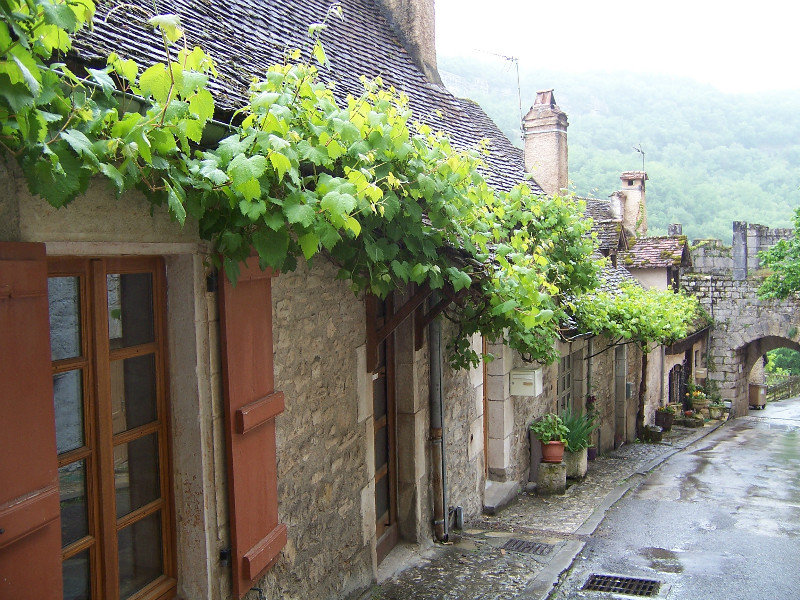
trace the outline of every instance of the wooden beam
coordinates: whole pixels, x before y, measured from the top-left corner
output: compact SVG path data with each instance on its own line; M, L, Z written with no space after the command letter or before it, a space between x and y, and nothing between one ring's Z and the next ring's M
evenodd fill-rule
M414 334L415 342L415 350L420 350L424 342L424 332L426 327L437 317L452 303L456 303L467 294L469 288L465 288L454 294L452 288L448 288L444 290L446 297L442 299L426 313L419 312L415 319L415 330Z
M423 304L431 292L429 287L426 285L419 288L405 304L390 317L376 333L376 345L380 343L388 337L415 309Z

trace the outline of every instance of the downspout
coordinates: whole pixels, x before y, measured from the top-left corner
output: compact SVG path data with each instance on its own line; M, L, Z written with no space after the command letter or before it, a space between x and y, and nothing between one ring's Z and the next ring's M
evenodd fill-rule
M434 533L437 541L446 542L449 537L447 513L448 499L447 489L445 445L443 435L443 405L441 323L438 319L434 319L429 325L428 329L429 337L429 359L430 363L429 376L430 400L430 434L433 475ZM438 302L438 294L434 291L429 301L429 307L435 306Z

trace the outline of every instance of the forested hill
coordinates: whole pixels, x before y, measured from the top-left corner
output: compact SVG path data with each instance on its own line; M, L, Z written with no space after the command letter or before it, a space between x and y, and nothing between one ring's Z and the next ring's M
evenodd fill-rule
M651 235L664 234L669 223L680 222L690 239L716 237L730 244L732 220L740 220L772 226L790 226L793 212L800 202L800 92L777 92L731 95L688 79L625 73L559 73L554 71L528 71L521 67L522 111L527 112L538 90L553 88L557 103L569 116L570 180L578 194L604 198L619 188L621 171L641 169L641 156L632 149L641 144L646 154L648 219ZM519 110L515 69L501 58L485 60L439 56L439 68L447 85L456 95L476 100L515 144L520 145Z

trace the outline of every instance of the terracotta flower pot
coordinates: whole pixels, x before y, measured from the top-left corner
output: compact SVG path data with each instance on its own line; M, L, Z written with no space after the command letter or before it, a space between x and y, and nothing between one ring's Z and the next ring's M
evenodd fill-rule
M541 442L542 454L542 462L553 463L560 463L563 458L565 446L563 442L557 441L553 441L549 442Z

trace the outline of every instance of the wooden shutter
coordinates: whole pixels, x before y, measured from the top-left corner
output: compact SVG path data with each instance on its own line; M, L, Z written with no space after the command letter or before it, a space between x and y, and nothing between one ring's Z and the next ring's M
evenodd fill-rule
M228 481L232 551L233 592L240 599L276 560L287 539L286 526L278 523L277 479L275 417L284 410L283 393L274 391L271 304L271 272L260 271L256 257L252 257L243 269L235 287L224 276L220 297L221 342L228 459Z
M44 244L0 242L0 426L3 430L0 434L0 599L61 599L62 593L60 512L52 380L47 287L47 269Z

